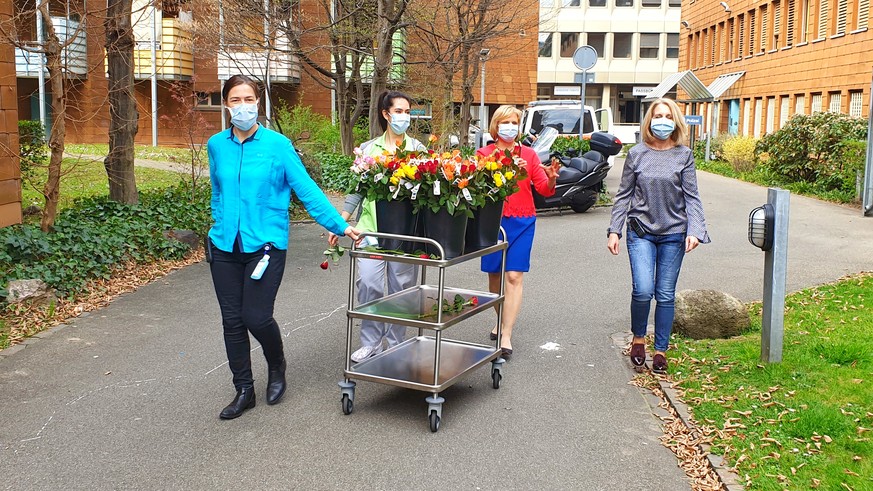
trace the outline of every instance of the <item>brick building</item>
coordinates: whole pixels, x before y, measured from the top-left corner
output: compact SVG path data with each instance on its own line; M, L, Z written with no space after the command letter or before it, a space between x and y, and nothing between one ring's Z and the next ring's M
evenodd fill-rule
M10 44L0 42L0 228L21 222L21 186L19 162L18 126L17 128L18 114L16 95L16 78L14 58L14 50ZM12 5L7 2L0 2L0 23L7 23L13 13Z
M868 114L873 56L873 34L868 27L870 13L868 0L738 0L723 2L684 0L682 7L683 40L680 44L680 70L691 70L707 86L718 77L737 79L714 103L703 105L704 124L712 119L712 129L717 133L741 134L758 137L778 129L794 114L808 114L818 111L832 111L865 118Z

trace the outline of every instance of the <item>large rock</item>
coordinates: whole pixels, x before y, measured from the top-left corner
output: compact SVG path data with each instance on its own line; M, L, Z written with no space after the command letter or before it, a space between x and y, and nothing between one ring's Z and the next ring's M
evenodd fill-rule
M676 295L675 302L675 315L673 327L676 332L695 339L710 339L732 337L740 334L750 327L750 319L747 307L737 299L726 293L713 290L683 290Z
M31 279L27 280L16 280L10 281L7 287L7 302L11 304L26 302L37 305L46 305L58 302L54 293L45 282L39 279Z

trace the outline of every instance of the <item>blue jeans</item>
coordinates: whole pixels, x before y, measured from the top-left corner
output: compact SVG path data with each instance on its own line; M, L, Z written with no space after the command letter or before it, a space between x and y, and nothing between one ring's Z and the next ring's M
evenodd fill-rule
M655 351L667 351L674 317L675 289L685 251L685 234L653 235L648 233L639 238L632 230L627 229L627 244L632 274L633 286L631 305L631 327L634 337L645 337L652 297L656 299L655 320Z

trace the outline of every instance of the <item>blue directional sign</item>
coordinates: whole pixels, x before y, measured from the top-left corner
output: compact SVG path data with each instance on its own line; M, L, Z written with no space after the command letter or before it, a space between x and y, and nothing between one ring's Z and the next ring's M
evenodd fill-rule
M703 121L703 117L700 115L687 115L686 114L685 119L686 124L692 126L701 125Z

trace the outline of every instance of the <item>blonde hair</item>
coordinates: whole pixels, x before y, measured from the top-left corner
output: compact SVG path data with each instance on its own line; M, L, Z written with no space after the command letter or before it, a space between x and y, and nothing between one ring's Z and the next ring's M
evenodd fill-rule
M522 111L511 105L501 105L494 113L492 116L489 127L489 132L492 138L496 141L498 137L498 126L500 121L505 119L512 115L516 116L520 125L521 121Z
M677 145L686 143L688 134L688 128L685 122L684 116L674 100L666 98L659 98L651 103L645 115L641 127L642 137L642 141L649 144L659 141L656 136L652 133L651 124L655 108L659 105L666 105L670 110L675 127L670 139Z

